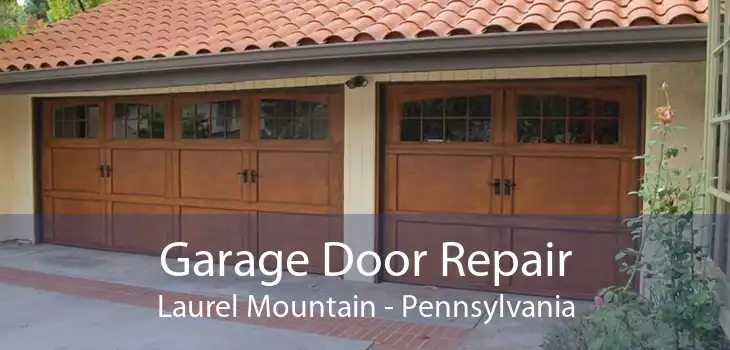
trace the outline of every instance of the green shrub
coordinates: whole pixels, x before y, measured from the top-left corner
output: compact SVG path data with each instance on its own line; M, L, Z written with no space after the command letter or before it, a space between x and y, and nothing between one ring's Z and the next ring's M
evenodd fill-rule
M543 338L542 348L552 350L584 350L588 348L591 339L595 334L599 333L600 328L589 316L590 313L587 312L582 314L577 314L574 318L570 318L557 325L554 329Z
M605 303L599 307L569 319L558 325L543 338L542 348L548 350L660 350L668 349L661 345L661 340L667 336L668 328L659 324L653 320L650 304L640 299L632 299L619 302Z
M668 135L681 127L674 126L675 113L670 104L666 84L660 88L666 99L666 104L656 109L656 121L652 129L661 139L648 142L647 154L634 158L644 163L646 171L638 191L632 193L643 201L646 212L628 223L635 241L640 242L638 249L624 249L615 258L621 262L621 270L629 275L625 286L613 286L603 289L596 298L597 308L555 329L544 338L543 349L551 350L730 350L730 343L721 328L718 318L720 306L716 292L715 281L705 273L704 265L709 261L707 247L697 245L702 220L698 219L704 194L704 173L673 166L673 161L683 150L668 143ZM633 291L631 287L641 274L648 289L647 296ZM652 253L644 255L644 250L649 244L653 245Z

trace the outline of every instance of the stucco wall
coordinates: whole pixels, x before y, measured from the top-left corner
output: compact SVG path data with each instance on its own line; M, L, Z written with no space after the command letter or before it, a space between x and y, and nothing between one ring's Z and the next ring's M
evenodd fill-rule
M702 154L704 143L705 64L691 64L656 65L652 67L651 74L647 74L647 110L646 139L656 138L650 129L655 120L655 108L664 103L666 97L658 90L664 80L668 84L670 104L676 109L677 113L675 124L686 128L673 135L668 141L675 144L688 147L688 152L680 156L677 160L677 164L687 167L698 168L702 166Z
M345 128L344 211L349 215L346 221L345 240L352 247L354 252L373 249L375 227L372 215L375 209L376 175L375 167L376 151L375 135L376 131L376 82L445 81L574 77L647 76L646 110L647 114L646 129L650 131L654 116L653 111L662 102L661 96L657 91L665 80L670 87L673 106L677 109L677 123L688 128L677 135L677 139L691 148L679 161L686 166L700 166L703 138L704 98L704 62L681 63L546 67L382 74L368 76L369 86L359 89L345 91ZM0 96L0 119L4 127L0 131L0 159L4 160L0 171L1 189L0 206L1 213L30 213L33 209L32 195L33 191L31 140L31 115L30 98L26 96ZM60 94L44 95L53 96L155 94L185 92L201 92L311 86L343 83L350 77L344 76L303 78L138 90L106 91L68 95ZM19 238L32 239L32 229L24 226L20 229L1 228L0 239ZM362 279L357 276L349 276L354 279Z
M0 96L0 242L11 239L33 239L34 186L33 173L32 105L30 96Z

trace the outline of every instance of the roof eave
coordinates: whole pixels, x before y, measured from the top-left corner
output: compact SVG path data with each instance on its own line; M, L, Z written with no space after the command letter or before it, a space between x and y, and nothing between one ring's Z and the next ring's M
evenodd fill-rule
M524 50L563 47L568 48L600 46L610 50L610 45L625 45L693 42L706 42L706 23L681 25L661 25L640 27L537 31L430 38L387 40L380 41L317 45L288 48L265 49L261 50L163 58L137 61L114 62L95 65L85 65L0 73L0 85L82 78L142 74L156 72L167 72L185 70L243 66L289 62L424 54L431 53L477 52L511 50Z

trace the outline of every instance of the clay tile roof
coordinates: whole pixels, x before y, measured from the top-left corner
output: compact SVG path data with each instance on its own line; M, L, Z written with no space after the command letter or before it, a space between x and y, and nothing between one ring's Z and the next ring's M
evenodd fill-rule
M145 59L164 57L335 43L455 35L476 35L496 32L680 24L706 22L708 18L708 0L115 0L106 4L0 46L0 72Z

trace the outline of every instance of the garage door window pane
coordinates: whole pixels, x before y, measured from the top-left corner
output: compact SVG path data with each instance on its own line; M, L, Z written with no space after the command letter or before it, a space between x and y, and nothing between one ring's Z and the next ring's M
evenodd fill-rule
M523 94L518 96L517 101L518 120L517 125L517 138L519 143L593 144L615 145L619 143L620 107L618 102L567 96L543 96Z
M568 119L568 134L570 138L568 141L569 143L584 144L588 144L592 142L593 122L592 120L584 119Z
M619 125L619 121L615 119L611 120L600 119L593 122L595 126L594 131L594 136L593 143L598 144L618 144Z
M566 135L565 131L566 125L567 120L563 119L544 119L542 129L543 127L542 141L546 143L562 143L566 141Z
M518 110L519 116L523 118L536 117L542 117L542 99L537 96L526 95L522 95L518 97Z
M453 141L465 141L467 134L467 119L463 118L457 119L446 119L446 140Z
M541 142L541 119L519 119L518 122L518 139L520 143L537 143Z
M468 110L468 99L465 97L458 97L452 98L447 99L445 104L446 108L445 115L447 117L453 117L462 118L468 115L467 108Z
M476 142L485 142L490 140L491 134L491 119L469 119L468 129L469 141Z
M239 106L237 102L220 102L211 104L211 119L210 123L211 127L211 138L239 138L241 125L239 116Z
M329 124L328 119L314 119L312 123L312 140L325 140L328 138Z
M240 138L242 128L240 102L237 100L227 100L208 103L200 103L187 105L182 108L182 137L189 139L236 139Z
M120 103L117 103L114 108L115 112L114 122L113 126L114 130L114 137L124 139L164 139L164 108L159 105Z
M593 112L593 107L592 100L584 98L570 98L569 101L568 112L568 116L573 117L588 117L592 116Z
M543 117L566 117L568 112L567 107L567 98L563 97L548 97L543 99Z
M63 138L92 139L98 136L99 121L100 109L98 105L84 105L80 106L66 107L55 109L53 115L53 138Z
M491 117L492 113L492 105L491 96L471 96L468 100L468 105L469 111L468 113L469 117L480 118L486 118Z
M412 101L405 102L401 106L400 133L400 141L407 142L489 142L491 134L491 122L492 106L491 95L478 95L476 96L460 96Z
M327 140L329 136L329 116L328 105L324 102L301 100L265 99L260 101L260 128L259 139L266 140Z
M442 141L444 138L444 123L443 119L423 119L423 137L425 141Z
M294 120L290 118L280 118L276 120L277 138L282 139L291 139L295 138L294 125Z
M433 99L431 100L426 100L422 102L423 117L444 117L444 99Z
M66 125L64 110L61 108L54 110L53 124L54 124L53 136L56 138L60 138L64 137L65 133ZM71 130L73 128L68 128Z
M619 118L619 105L617 102L598 100L594 102L597 105L596 116L597 117Z
M413 102L408 102L402 105L402 117L405 118L420 118L422 115L422 108L421 110L422 105L421 101L417 101Z
M401 122L401 141L421 141L421 118L403 118Z

